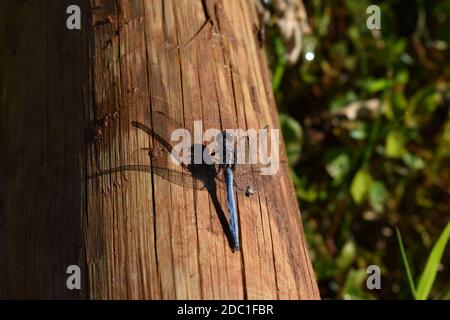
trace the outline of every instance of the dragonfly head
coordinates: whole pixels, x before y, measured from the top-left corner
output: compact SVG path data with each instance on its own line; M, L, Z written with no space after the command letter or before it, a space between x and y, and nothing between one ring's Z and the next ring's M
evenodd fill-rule
M234 138L233 134L227 131L222 131L220 136L221 140L220 142L221 146L221 150L222 154L221 155L220 164L224 167L233 169L236 161L236 154L234 148Z

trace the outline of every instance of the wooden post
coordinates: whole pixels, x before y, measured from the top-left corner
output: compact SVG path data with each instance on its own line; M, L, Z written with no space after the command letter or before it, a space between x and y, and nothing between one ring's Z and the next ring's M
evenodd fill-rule
M183 0L113 0L69 1L52 1L2 2L0 11L6 26L0 32L0 39L5 45L0 64L4 71L1 80L1 136L4 155L1 165L4 176L4 211L1 247L4 259L3 292L6 298L177 299L318 299L319 295L307 250L299 210L287 166L281 167L281 178L252 197L238 196L241 242L241 251L232 253L221 222L226 215L226 192L218 188L216 202L207 190L196 190L143 171L124 171L89 179L99 171L131 164L150 165L151 160L143 148L148 148L153 139L133 124L137 122L171 135L172 125L159 120L155 115L164 115L192 131L194 121L200 120L204 128L278 128L278 118L264 51L259 45L255 28L259 23L253 2L244 0L217 1ZM67 30L67 6L79 4L82 15L82 30ZM80 265L82 277L81 290L68 290L66 285L68 265ZM176 169L172 163L166 163L170 169Z

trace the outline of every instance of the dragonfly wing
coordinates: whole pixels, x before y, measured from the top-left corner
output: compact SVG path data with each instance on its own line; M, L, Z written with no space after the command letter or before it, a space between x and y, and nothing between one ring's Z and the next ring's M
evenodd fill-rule
M234 170L234 186L238 192L244 192L246 187L245 184L250 182L253 181L253 173L249 165L240 165L239 170ZM217 186L224 190L227 190L225 175L223 174L223 170L215 177L217 185ZM245 166L246 168L242 167Z
M119 172L130 171L140 172L151 173L151 166L145 165L126 165L107 170L101 171L89 176L90 179L96 178L101 176L108 175Z
M154 131L144 124L136 121L132 121L132 125L137 128L148 134L151 138L152 137L164 147L160 150L164 151L164 150L169 153L172 151L172 147L169 142L165 140L162 136Z
M156 139L161 143L166 146L170 140L171 135L173 131L177 129L184 128L178 121L160 111L152 111L151 114L151 122L147 124L142 123L138 121L132 121L132 125L138 129L144 132L148 135ZM164 143L160 142L164 140Z
M180 171L167 168L158 167L154 166L153 167L146 165L126 165L107 170L101 171L94 174L88 177L91 179L119 172L131 171L138 172L151 173L155 174L172 183L185 187L196 189L203 189L205 186L203 182L199 179L194 178L191 174Z
M181 171L165 168L153 166L152 171L155 174L172 183L176 184L180 186L194 189L198 189L200 190L205 188L205 183L200 179L193 177L192 174Z
M268 167L263 165L238 164L235 167L234 177L236 189L241 192L252 194L255 192L261 192L265 186L272 184L278 180L280 177L279 169L275 174L269 175L263 175L261 170ZM280 166L288 163L283 161L284 162L280 162Z
M151 114L153 126L149 126L138 121L132 121L131 124L136 128L147 134L153 143L151 148L149 150L149 155L152 159L153 163L161 164L167 162L167 160L174 160L179 164L183 165L186 170L182 160L177 153L172 153L173 149L170 138L173 131L177 129L183 128L177 121L161 112L152 112ZM141 151L146 149L142 148Z

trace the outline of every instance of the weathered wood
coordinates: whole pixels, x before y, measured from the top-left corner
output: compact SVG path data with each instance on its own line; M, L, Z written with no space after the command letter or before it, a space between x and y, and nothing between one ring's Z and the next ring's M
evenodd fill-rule
M118 1L95 0L90 1L46 1L34 1L0 4L7 23L0 37L7 44L1 62L5 71L2 80L1 120L6 160L1 162L5 177L4 249L5 265L5 297L125 299L315 299L319 296L305 241L297 202L287 168L283 166L281 179L253 197L238 196L241 239L241 251L232 253L221 223L226 215L226 193L218 188L215 204L209 191L186 188L145 172L121 172L92 179L87 178L100 171L129 164L151 164L148 155L141 150L152 144L152 139L131 124L136 121L169 134L173 128L153 117L158 110L192 131L194 120L201 120L204 128L278 128L278 118L265 57L257 42L254 26L258 24L256 11L251 1L149 0ZM66 7L77 2L82 8L83 22L82 31L70 31L65 28ZM65 285L65 268L72 264L81 265L83 274L82 291L68 291ZM91 138L93 123L102 134ZM168 161L167 166L178 169Z
M86 33L70 32L66 29L66 9L70 1L16 1L1 2L2 24L0 35L2 45L0 58L1 78L1 166L4 176L4 222L1 246L5 261L5 282L3 286L7 298L41 298L62 297L71 298L86 297L85 292L66 290L66 267L73 264L84 265L82 223L84 179L83 161L85 157L83 124L84 118L82 106L86 104L84 97L88 75L88 63Z

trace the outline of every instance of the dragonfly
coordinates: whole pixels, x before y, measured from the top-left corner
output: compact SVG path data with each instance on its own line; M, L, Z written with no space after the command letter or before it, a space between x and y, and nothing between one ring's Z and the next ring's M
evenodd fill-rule
M131 121L132 126L144 132L154 140L152 147L139 149L147 151L150 159L150 164L129 164L97 172L88 177L92 179L119 172L130 171L143 172L157 175L166 180L177 185L198 190L208 190L217 211L221 210L217 195L216 188L226 191L228 213L229 219L227 228L224 221L220 221L228 235L231 248L233 252L239 251L240 247L239 238L239 225L236 194L243 194L247 197L251 197L256 193L263 191L265 186L273 184L275 180L279 179L279 175L261 175L261 170L264 165L246 164L238 164L234 145L236 139L226 131L221 131L221 137L224 145L221 163L215 163L210 161L197 164L192 161L188 165L177 158L181 170L171 169L166 165L170 156L174 155L172 146L164 136L169 126L165 126L165 130L152 129L143 123L136 121ZM199 147L204 151L208 148L204 145L192 145L191 150ZM286 165L286 161L282 160L279 165ZM215 151L211 152L210 157L216 156ZM170 117L166 116L168 121L175 122ZM157 117L162 117L160 112ZM153 114L153 118L158 118Z
M231 134L224 131L220 134L222 135L223 151L224 164L226 187L228 207L228 212L230 220L230 229L232 245L233 251L239 251L239 228L237 212L236 202L234 194L234 182L233 169L235 166L236 161L236 157L232 140L233 138Z

